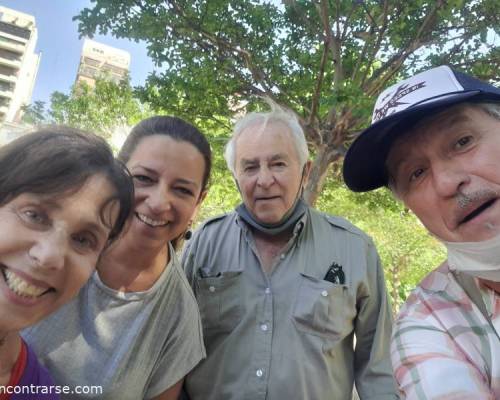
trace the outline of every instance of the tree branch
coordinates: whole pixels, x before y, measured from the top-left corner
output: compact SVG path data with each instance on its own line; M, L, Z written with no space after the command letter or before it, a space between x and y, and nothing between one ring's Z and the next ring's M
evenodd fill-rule
M438 0L430 12L426 16L415 36L407 45L407 46L387 61L383 66L379 68L365 84L365 91L368 96L372 96L379 92L400 68L404 61L419 48L430 41L423 40L422 36L432 31L432 27L436 24L436 17L437 11L444 5L444 0Z
M319 12L326 38L326 42L331 50L332 52L334 67L334 81L333 83L334 89L335 91L343 80L343 71L340 48L341 44L340 39L332 36L332 30L330 25L329 16L328 0L321 0L319 7Z
M312 98L311 110L309 116L308 124L312 124L316 116L319 102L322 84L324 76L326 62L328 58L328 52L329 48L328 43L326 37L325 39L321 61L315 88Z
M381 44L388 26L388 14L389 7L388 0L384 0L383 9L381 16L383 22L381 27L378 32L377 40L370 53L370 58L367 63L364 73L360 81L360 86L363 87L368 76L371 71L372 66L376 55L380 49ZM357 66L356 71L358 71L361 65L362 59L360 59ZM373 21L373 17L368 13L369 19L370 17ZM377 23L373 26L376 27Z
M341 42L344 42L346 39L350 20L353 14L356 7L356 6L354 3L353 5L350 10L350 11L346 17L344 28L340 37Z

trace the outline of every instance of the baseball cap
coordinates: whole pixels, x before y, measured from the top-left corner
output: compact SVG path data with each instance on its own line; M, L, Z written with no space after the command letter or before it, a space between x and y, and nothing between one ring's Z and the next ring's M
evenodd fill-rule
M372 124L359 135L349 148L344 159L343 170L344 181L349 188L356 192L360 192L372 190L387 184L387 178L385 163L389 150L396 139L420 119L430 116L451 106L466 101L474 102L481 101L500 101L500 89L470 76L453 70L447 66L440 66L415 75L388 88L379 95L375 105L372 120Z

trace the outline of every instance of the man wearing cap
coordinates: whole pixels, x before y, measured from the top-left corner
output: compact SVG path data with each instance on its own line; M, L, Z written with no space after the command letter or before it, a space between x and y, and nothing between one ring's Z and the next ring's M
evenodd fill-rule
M445 65L416 75L385 90L376 101L373 124L359 136L348 151L344 163L344 180L353 191L367 191L385 185L414 212L430 233L442 241L448 250L447 260L424 279L407 300L395 323L391 347L391 356L395 375L401 394L410 399L500 399L500 89L453 70Z
M317 400L330 399L347 400L351 398L354 381L361 399L397 399L389 355L391 316L380 260L371 239L345 220L320 213L305 204L301 197L310 169L307 146L302 129L295 116L276 107L269 113L251 113L237 123L226 149L225 157L244 201L235 211L205 222L189 243L183 258L187 274L200 307L207 357L187 378L185 388L191 400Z

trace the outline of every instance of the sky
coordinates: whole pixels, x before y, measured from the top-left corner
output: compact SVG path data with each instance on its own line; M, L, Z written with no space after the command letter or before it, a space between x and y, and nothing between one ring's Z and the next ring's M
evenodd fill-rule
M78 30L78 25L76 21L72 21L72 17L78 14L85 7L91 7L91 0L0 0L0 5L29 14L34 16L38 32L36 51L42 53L37 77L32 97L32 102L39 100L49 102L51 94L55 91L68 93L75 80L84 39L79 39ZM145 43L137 43L124 39L117 39L111 36L94 35L93 40L130 52L131 57L130 72L132 86L142 85L147 77L154 69L154 64L147 54Z

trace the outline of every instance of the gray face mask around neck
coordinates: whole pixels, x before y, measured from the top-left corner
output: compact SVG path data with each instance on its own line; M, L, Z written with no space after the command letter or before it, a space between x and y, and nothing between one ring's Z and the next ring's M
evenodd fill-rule
M307 209L307 205L302 198L303 188L302 184L306 170L306 165L304 165L302 170L301 179L301 184L297 193L295 201L293 205L285 214L280 221L274 224L266 224L259 221L255 218L247 208L244 203L241 203L235 210L242 219L251 226L260 232L271 236L279 234L292 227L305 213ZM241 192L237 179L233 176L234 179L239 192Z
M281 233L294 226L304 214L307 208L307 206L301 198L297 198L297 201L278 223L274 224L266 224L259 221L249 212L244 203L240 204L236 209L237 214L247 223L252 227L262 233L273 236Z

